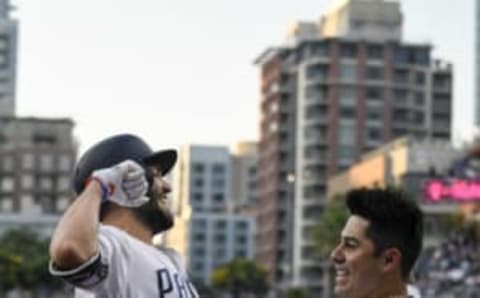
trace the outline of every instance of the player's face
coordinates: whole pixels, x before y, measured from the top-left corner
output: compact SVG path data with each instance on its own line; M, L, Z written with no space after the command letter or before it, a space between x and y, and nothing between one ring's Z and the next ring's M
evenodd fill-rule
M153 168L152 169L153 178L149 196L150 200L145 204L135 209L135 213L139 219L143 221L152 231L155 234L165 231L171 228L174 222L172 213L170 209L170 204L168 195L171 191L171 187L163 178L159 169Z
M156 204L159 211L166 216L171 216L170 203L168 195L171 191L171 187L167 181L162 177L161 172L157 169L153 169L153 174L152 195L152 199Z
M381 268L381 258L374 256L374 243L365 235L370 221L358 216L352 215L348 220L341 234L341 241L331 253L331 258L334 263L336 277L335 278L335 293L342 297L365 297L370 296L380 286Z

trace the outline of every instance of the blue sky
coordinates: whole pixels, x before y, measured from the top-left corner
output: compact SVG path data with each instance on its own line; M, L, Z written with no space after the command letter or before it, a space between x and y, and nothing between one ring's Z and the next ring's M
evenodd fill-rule
M176 146L186 143L233 145L238 140L258 138L259 85L258 70L252 63L255 57L268 46L281 43L289 23L296 20L314 21L323 14L333 1L327 0L241 0L207 0L203 1L185 0L168 1L164 0L49 0L37 1L15 0L17 9L14 15L20 23L18 80L17 85L17 111L20 116L71 117L76 122L75 135L82 151L100 138L116 133L129 132L140 134L155 147ZM434 55L453 62L455 74L454 132L457 140L471 135L473 124L473 35L474 25L473 0L402 0L401 4L404 15L404 40L412 42L429 42L434 45Z

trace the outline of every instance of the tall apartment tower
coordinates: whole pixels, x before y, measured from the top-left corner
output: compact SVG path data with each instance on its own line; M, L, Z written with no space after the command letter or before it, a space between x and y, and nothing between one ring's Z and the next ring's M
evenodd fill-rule
M316 23L301 22L290 28L285 45L267 48L254 62L260 67L261 81L261 111L258 176L257 187L258 192L256 254L257 261L267 267L272 279L279 289L295 286L310 288L314 297L327 297L328 285L324 267L314 252L312 232L325 207L327 178L350 166L361 154L395 138L407 135L417 139L450 139L452 88L452 70L450 64L431 59L431 45L402 42L402 15L398 2L386 2L379 0L336 1L331 10Z
M255 170L251 170L249 166L253 163L247 158L249 145L245 143L240 146L241 150L232 155L227 147L215 146L188 145L181 148L175 178L174 209L180 204L189 204L192 211L187 235L188 241L188 269L193 279L210 285L210 277L213 269L237 257L254 259L254 244L255 222L254 215L238 212L236 207L243 206L247 203L247 198L256 199L249 196L255 190L247 189L238 190L239 185L233 186L233 177L243 185L251 185L247 182L255 180L248 176L248 172L255 176ZM243 179L237 179L240 175Z
M475 0L475 58L475 82L474 86L475 90L474 98L475 120L475 125L480 128L480 5L479 0Z
M0 0L0 116L11 116L15 115L16 74L17 50L17 38L18 22L10 17L9 13L11 8L8 0Z

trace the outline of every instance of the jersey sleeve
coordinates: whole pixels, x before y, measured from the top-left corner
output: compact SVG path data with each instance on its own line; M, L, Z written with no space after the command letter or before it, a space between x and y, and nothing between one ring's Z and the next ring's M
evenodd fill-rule
M76 287L98 293L109 290L109 295L112 295L112 289L120 289L119 285L125 284L126 272L128 265L129 254L128 243L119 233L109 228L101 228L98 237L98 253L85 263L78 267L71 270L64 271L56 268L54 264L50 261L49 269L51 274L59 277Z

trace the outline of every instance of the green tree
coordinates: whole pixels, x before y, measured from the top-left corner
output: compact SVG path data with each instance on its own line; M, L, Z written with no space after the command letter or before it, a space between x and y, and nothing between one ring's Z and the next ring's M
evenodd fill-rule
M257 297L262 297L269 291L269 286L267 276L267 271L254 262L240 258L235 258L234 260L213 270L211 277L212 285L221 292L230 292L233 298L240 298L244 294L253 294Z
M285 298L308 298L309 296L306 290L302 288L289 288L286 293Z
M328 257L333 248L338 244L340 233L348 217L348 211L345 204L345 200L344 196L337 195L333 199L326 207L325 211L321 215L317 224L314 230L314 241L316 250L321 257Z
M2 283L0 286L6 291L15 287L26 289L33 289L41 285L45 285L53 288L60 286L61 283L50 275L48 271L48 263L49 259L48 248L49 243L48 239L41 239L39 235L32 231L27 229L19 229L6 232L0 239L0 243L2 243L2 247L0 251L0 276L2 276Z
M16 283L16 280L17 272L21 262L21 257L1 247L0 252L0 297L2 294L3 290L8 290L14 287Z

